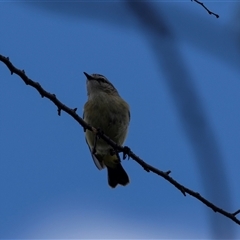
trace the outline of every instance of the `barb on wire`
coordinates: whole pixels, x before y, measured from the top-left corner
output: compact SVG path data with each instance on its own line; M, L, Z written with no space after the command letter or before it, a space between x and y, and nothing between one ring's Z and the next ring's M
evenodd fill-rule
M82 118L78 116L76 112L76 108L72 109L68 107L58 100L55 94L50 93L43 89L40 84L28 78L24 71L18 69L10 62L9 58L4 56L0 55L0 59L8 68L12 74L14 73L20 77L24 81L26 85L30 85L34 88L40 93L41 97L46 97L56 105L58 110L58 115L60 115L60 112L63 111L67 113L75 119L83 128L85 130L87 129L94 132L97 137L101 138L117 151L123 153L123 157L126 158L126 156L130 157L143 167L147 172L152 172L162 177L177 188L185 196L188 194L197 199L210 208L215 212L219 213L230 219L239 225L240 225L240 220L235 216L240 213L240 210L238 210L233 213L228 212L218 207L203 197L197 192L195 192L182 185L175 180L169 176L172 171L168 171L164 172L152 166L145 162L133 152L131 150L129 147L125 146L124 147L117 144L107 136L102 131L91 126L85 122Z
M211 15L213 15L217 17L215 18L219 18L219 15L211 11L201 2L197 0L190 0L193 1L199 4Z

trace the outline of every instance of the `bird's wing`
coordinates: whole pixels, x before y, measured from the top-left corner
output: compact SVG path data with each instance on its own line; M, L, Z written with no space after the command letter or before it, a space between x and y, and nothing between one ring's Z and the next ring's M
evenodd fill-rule
M103 162L99 160L98 159L96 155L92 153L92 150L89 145L86 138L85 139L88 146L93 160L96 166L99 170L102 170L105 166Z
M99 170L103 169L105 166L103 162L98 159L96 155L92 153L92 150L88 142L86 136L85 139L88 146L93 160L96 166ZM84 112L83 114L83 118L85 121L84 116ZM86 129L84 129L84 132L86 132Z

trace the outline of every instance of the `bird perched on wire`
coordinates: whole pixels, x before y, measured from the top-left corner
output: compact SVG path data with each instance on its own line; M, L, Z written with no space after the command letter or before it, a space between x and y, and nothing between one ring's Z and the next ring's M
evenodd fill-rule
M118 92L111 82L105 77L99 74L87 74L85 71L84 73L87 78L86 85L87 83L87 89L88 101L85 103L84 108L83 119L90 125L95 128L103 131L105 135L121 146L124 142L127 135L130 117L129 105L120 96ZM109 145L102 139L96 138L96 134L86 129L85 137L93 159L96 166L100 170L106 167L108 172L108 183L113 189L119 184L124 186L129 183L129 178L121 164L119 154Z

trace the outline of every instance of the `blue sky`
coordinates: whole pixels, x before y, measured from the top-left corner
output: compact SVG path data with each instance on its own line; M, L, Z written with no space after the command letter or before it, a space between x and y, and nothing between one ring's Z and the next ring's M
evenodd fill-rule
M90 3L78 2L72 3L0 2L0 54L8 57L17 68L24 69L28 77L40 83L44 89L57 95L60 101L72 108L78 107L78 115L82 115L83 106L87 99L84 71L88 73L99 73L104 75L111 81L131 107L131 120L128 137L125 144L148 163L164 171L171 170L171 176L187 187L198 192L229 212L233 212L240 208L239 172L240 164L240 107L240 89L239 72L240 66L239 21L239 2L205 2L209 8L220 15L219 20L209 14L199 5L190 1L170 1L150 4L164 21L168 30L174 37L172 41L174 47L163 39L159 39L157 34L153 39L151 31L146 30L137 16L124 3ZM182 238L209 238L218 236L219 232L233 238L240 238L240 227L230 220L206 207L199 201L189 196L185 197L175 188L160 177L145 171L131 159L123 161L123 165L130 177L131 183L126 187L108 188L106 171L100 171L95 167L84 139L84 134L80 125L64 112L59 118L56 107L47 99L42 99L36 90L24 84L18 76L10 74L6 66L0 61L1 84L0 93L1 120L0 125L0 191L0 238ZM207 127L201 139L197 138L202 120ZM180 61L170 65L165 65L175 58ZM186 96L182 95L184 88L188 89ZM193 121L195 110L198 117ZM172 56L165 55L172 50ZM211 157L212 153L214 161L210 164Z

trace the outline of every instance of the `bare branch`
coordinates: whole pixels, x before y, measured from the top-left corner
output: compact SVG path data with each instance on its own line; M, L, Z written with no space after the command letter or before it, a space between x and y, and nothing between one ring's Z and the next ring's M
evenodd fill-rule
M235 216L240 213L240 209L235 212L232 214Z
M42 97L46 97L56 105L58 109L58 115L60 115L60 112L63 111L67 113L71 116L82 126L84 130L88 129L89 131L93 131L96 135L101 138L105 141L117 151L123 153L124 159L126 156L130 157L143 167L147 172L152 172L162 177L177 188L185 196L188 194L197 199L210 208L215 212L219 213L230 219L239 225L240 225L240 220L236 218L236 214L240 213L240 209L233 213L228 212L218 207L203 197L197 192L195 192L182 185L175 180L169 176L171 171L167 171L165 172L158 169L152 166L145 162L139 157L134 153L133 153L129 147L125 146L124 147L117 144L107 136L99 129L95 129L95 128L89 125L80 117L76 113L76 108L72 109L68 107L62 103L57 99L56 95L48 92L43 89L40 84L32 80L26 76L25 72L18 69L10 62L9 58L0 55L0 59L10 70L11 74L15 73L16 75L20 76L25 83L35 88L39 92Z
M192 0L190 1L194 1L199 4L211 15L213 15L217 17L215 18L219 18L219 15L211 11L201 2L197 0Z

